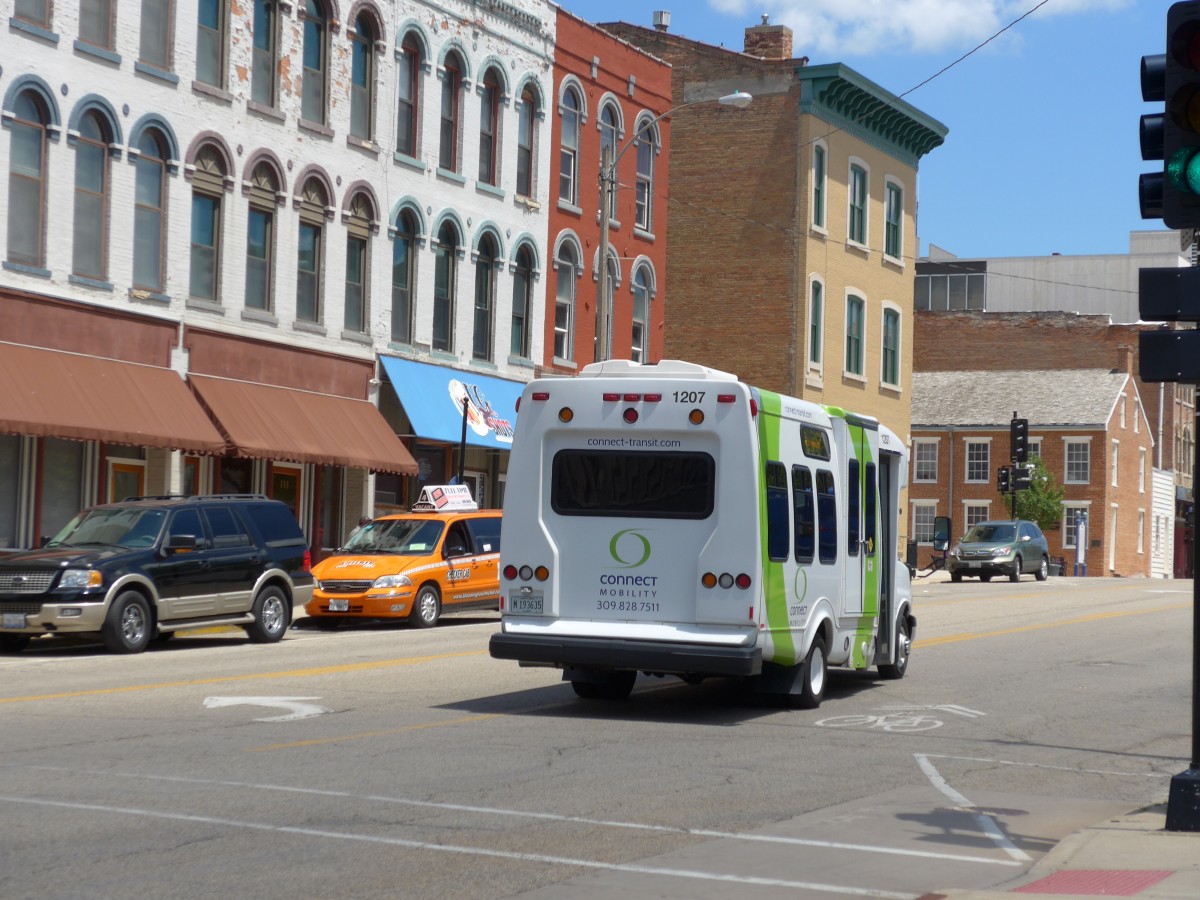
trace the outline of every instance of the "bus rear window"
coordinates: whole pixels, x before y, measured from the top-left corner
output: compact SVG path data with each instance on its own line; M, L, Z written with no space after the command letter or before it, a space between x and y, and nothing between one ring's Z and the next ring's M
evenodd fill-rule
M709 454L694 452L668 452L654 453L618 451L564 450L554 454L550 505L557 514L571 516L615 516L690 519L705 519L713 513L715 490L715 462Z

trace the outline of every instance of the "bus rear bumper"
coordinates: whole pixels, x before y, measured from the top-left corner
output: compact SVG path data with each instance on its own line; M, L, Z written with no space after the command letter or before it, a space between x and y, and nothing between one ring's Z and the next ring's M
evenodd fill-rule
M526 665L542 665L563 668L573 667L603 670L639 671L657 674L723 676L751 676L759 674L762 668L761 647L732 647L703 644L503 633L496 633L490 638L489 651L492 658L514 660Z

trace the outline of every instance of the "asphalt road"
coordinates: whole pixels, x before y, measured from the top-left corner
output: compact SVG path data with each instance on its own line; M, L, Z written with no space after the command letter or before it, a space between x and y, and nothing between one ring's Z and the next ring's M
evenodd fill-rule
M1103 818L1165 800L1170 777L1186 767L1190 750L1191 582L1055 578L1043 583L916 583L918 628L908 676L898 683L838 671L819 710L795 711L762 705L728 681L692 686L643 676L625 704L578 700L556 672L489 659L486 639L499 626L496 614L449 616L431 632L381 625L329 633L297 627L278 645L252 645L236 633L184 636L135 657L110 656L94 644L64 640L0 659L0 898L472 897L605 898L632 894L659 897L914 897L937 888L994 886L1017 877L1066 834Z

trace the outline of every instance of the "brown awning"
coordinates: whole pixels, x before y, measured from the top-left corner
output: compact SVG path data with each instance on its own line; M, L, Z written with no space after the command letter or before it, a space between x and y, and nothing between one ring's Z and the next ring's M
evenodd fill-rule
M0 432L155 447L209 454L224 452L225 441L178 374L170 369L15 344L0 343Z
M374 405L364 401L254 383L190 374L189 383L225 435L235 457L266 458L327 465L361 467L376 471L404 474L417 474L417 463Z

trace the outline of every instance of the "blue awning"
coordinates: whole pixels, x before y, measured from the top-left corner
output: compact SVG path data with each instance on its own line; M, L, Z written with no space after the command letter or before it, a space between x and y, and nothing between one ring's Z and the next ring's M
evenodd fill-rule
M468 399L466 439L469 445L488 448L511 449L516 419L516 403L525 384L466 371L382 355L381 361L416 435L422 438L459 444L462 434L462 404L464 396Z

